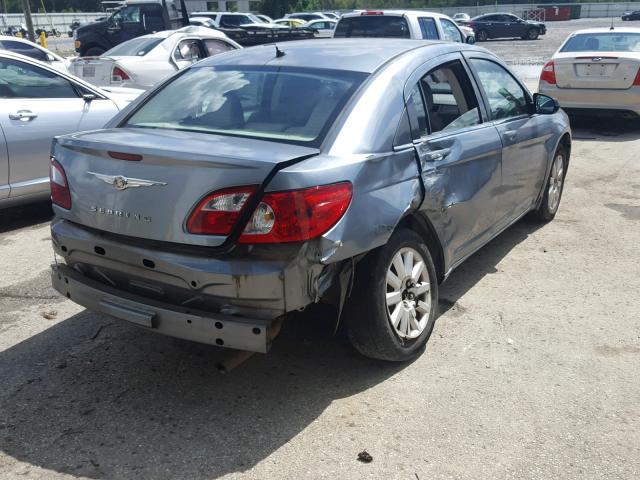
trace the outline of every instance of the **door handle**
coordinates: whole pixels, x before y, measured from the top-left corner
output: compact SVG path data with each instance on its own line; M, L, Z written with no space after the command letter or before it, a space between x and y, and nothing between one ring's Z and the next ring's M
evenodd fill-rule
M12 113L9 114L9 118L12 120L19 120L25 122L31 121L32 120L38 117L38 115L34 113L29 110L19 110L19 111Z
M451 148L444 148L444 149L422 152L421 156L423 160L431 162L438 161L443 159L451 153Z
M511 141L515 141L517 137L517 130L512 130L508 131L504 131L503 134L506 140Z

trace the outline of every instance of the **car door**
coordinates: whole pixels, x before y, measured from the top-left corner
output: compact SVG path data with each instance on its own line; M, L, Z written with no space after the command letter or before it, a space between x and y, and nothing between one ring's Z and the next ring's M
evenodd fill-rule
M502 141L502 185L498 207L501 218L499 222L503 225L508 224L529 210L534 204L541 189L548 162L548 158L545 143L552 135L550 122L538 115L533 114L532 99L527 89L504 67L493 58L476 52L466 54L486 102L486 108Z
M425 197L421 209L430 219L443 237L446 261L450 264L457 264L486 242L490 238L496 219L495 213L496 193L501 188L501 142L497 131L487 119L483 104L460 54L450 54L429 62L412 76L405 89L408 116L425 191Z
M9 168L6 145L6 141L1 126L0 129L0 200L9 196L10 191L9 176Z
M6 140L9 165L9 182L11 186L10 197L39 193L48 190L49 165L48 164L51 141L54 136L74 132L80 129L89 129L100 128L118 110L111 100L97 96L90 102L82 98L82 87L54 71L15 59L0 58L0 124Z
M115 46L130 39L135 38L144 34L144 29L139 5L129 5L122 8L113 15L109 20L109 24L107 28L107 36L111 44Z
M519 18L513 15L504 15L505 19L505 36L512 37L523 37L526 33L527 27L526 23Z

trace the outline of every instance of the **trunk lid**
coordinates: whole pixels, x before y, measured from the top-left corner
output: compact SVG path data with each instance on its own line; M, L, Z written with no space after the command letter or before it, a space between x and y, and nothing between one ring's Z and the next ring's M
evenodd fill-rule
M54 156L66 171L72 198L72 210L56 209L58 216L89 227L126 236L191 245L220 246L227 237L189 234L185 228L185 222L192 209L205 195L222 188L262 184L269 174L278 164L319 153L317 149L259 140L192 132L130 128L116 128L58 137L54 149ZM113 159L112 152L139 155L143 158L137 161ZM123 179L118 177L124 177L129 181L126 189L118 189ZM147 185L134 186L141 181Z
M557 84L558 88L585 89L627 89L631 87L640 67L640 60L636 53L612 52L568 52L556 55L553 59Z
M69 68L71 73L94 85L101 86L107 86L111 84L111 73L114 65L119 57L82 57L74 60Z

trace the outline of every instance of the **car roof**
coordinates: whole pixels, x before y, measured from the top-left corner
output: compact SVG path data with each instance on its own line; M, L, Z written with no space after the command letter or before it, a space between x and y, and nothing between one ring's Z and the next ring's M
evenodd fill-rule
M0 41L15 41L26 44L30 46L34 47L51 54L55 58L59 61L64 61L64 59L59 55L47 49L36 43L30 41L30 40L23 38L5 35L0 35Z
M570 34L571 36L579 34L600 33L640 33L640 28L636 27L620 27L614 26L614 28L608 27L592 28L579 30L575 31Z
M407 10L391 9L387 10L383 9L368 9L363 11L353 12L347 13L342 15L342 18L350 18L364 16L368 16L365 12L382 12L382 14L370 15L371 16L426 16L442 18L443 17L448 18L448 16L440 13L436 12L417 10Z
M284 52L284 56L276 57L275 44L262 45L207 58L198 63L198 66L207 66L231 64L236 65L265 65L271 62L275 65L282 66L303 67L311 65L316 68L372 73L390 60L398 56L420 48L433 48L434 56L454 51L459 51L470 47L465 44L437 41L384 38L341 38L339 39L320 39L282 42L277 44L278 49Z
M228 40L227 36L222 32L205 27L195 26L188 26L175 30L166 30L145 35L136 38L160 38L165 39L174 35L189 36L195 36L207 38L223 38Z

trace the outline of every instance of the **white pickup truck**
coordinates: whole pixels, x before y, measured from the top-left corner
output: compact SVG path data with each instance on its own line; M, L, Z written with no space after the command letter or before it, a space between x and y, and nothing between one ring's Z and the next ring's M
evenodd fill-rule
M475 44L475 35L473 29L456 24L454 20L447 16L438 13L414 10L364 10L346 14L341 17L334 31L334 38L367 37L401 38L439 40Z

